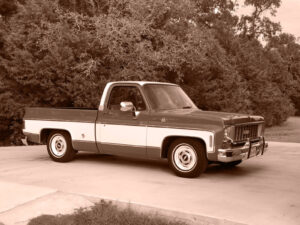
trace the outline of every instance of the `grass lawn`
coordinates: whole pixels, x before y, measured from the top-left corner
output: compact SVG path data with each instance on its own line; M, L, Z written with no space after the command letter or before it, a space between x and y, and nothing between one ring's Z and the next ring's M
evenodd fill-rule
M76 211L72 214L62 215L42 215L31 220L27 225L102 225L100 224L107 225L185 225L187 224L181 221L176 221L175 219L165 218L161 216L153 214L146 214L134 211L131 208L121 209L116 206L112 204L102 200L101 202L96 204L89 209L80 209Z
M266 139L267 141L286 142L296 142L300 143L300 117L290 117L289 119L280 126L275 126L270 128L266 128L265 133Z

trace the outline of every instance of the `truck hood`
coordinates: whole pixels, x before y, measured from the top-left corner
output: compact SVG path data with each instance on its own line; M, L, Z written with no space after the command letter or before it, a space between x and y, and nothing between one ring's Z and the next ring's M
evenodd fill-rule
M264 120L265 119L261 116L245 114L231 113L224 112L206 111L196 110L198 111L191 112L192 116L193 114L195 115L207 117L208 116L214 117L214 118L223 120L224 125L232 125L246 123L257 122L261 121L262 123Z
M206 130L217 131L224 128L224 126L228 126L238 124L248 123L255 122L263 122L264 118L260 116L232 113L221 112L209 111L204 111L197 109L180 109L176 110L166 110L157 112L153 118L152 116L153 122L160 122L161 125L164 124L168 126L182 128L202 129Z

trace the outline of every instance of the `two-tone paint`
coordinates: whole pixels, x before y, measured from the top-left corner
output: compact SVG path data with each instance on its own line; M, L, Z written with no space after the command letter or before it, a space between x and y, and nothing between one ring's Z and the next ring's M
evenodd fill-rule
M105 88L98 109L38 108L26 108L26 112L24 117L25 127L23 131L30 141L40 143L46 143L47 137L52 130L63 130L68 132L71 137L73 148L80 151L88 151L105 154L122 155L154 159L162 158L166 158L169 144L176 138L183 137L196 138L204 144L206 151L208 160L213 161L218 161L218 150L221 146L224 138L224 128L231 125L245 123L263 123L263 118L259 116L253 116L238 114L204 111L197 109L163 110L157 111L151 109L148 99L143 90L144 86L148 84L154 84L173 85L175 84L150 82L110 82ZM138 112L133 116L132 112L125 112L108 110L107 105L111 90L116 86L133 86L139 89L143 97L146 104L146 110Z

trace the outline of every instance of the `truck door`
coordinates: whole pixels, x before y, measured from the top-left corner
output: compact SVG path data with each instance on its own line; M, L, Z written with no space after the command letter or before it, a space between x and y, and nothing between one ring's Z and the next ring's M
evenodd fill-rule
M113 85L108 93L103 111L100 111L96 122L96 135L98 146L100 142L100 145L101 152L108 154L141 157L146 157L146 137L148 117L148 108L140 90L137 85ZM136 114L130 111L124 112L120 110L120 102L132 102L136 109Z

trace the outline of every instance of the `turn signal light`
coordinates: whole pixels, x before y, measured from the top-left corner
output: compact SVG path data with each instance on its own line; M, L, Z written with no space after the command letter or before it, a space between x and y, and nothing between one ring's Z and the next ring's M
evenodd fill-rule
M226 149L231 147L231 141L229 140L224 140L222 144L222 149Z

